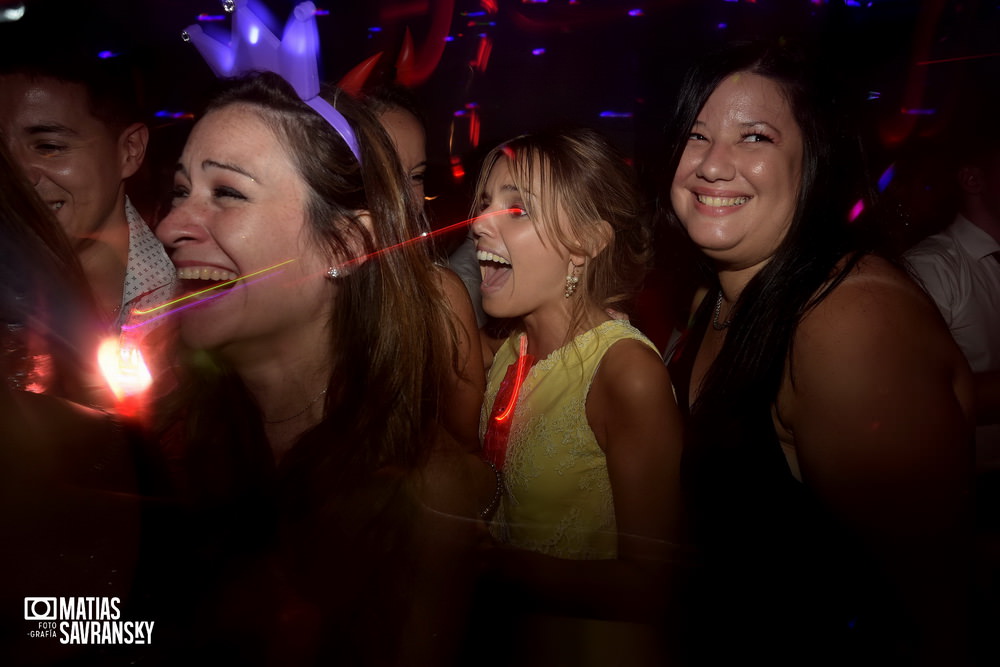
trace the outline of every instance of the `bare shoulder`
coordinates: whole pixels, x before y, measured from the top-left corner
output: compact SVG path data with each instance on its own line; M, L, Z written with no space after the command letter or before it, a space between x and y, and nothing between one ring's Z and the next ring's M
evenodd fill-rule
M617 342L608 349L599 367L593 382L591 391L597 390L622 400L641 400L646 393L670 387L669 373L659 354L640 340L632 339L624 339Z
M446 267L438 267L442 289L452 309L458 316L469 335L473 344L478 343L478 349L481 353L483 378L482 382L485 386L485 374L488 370L497 351L504 342L504 338L495 338L479 328L476 322L476 316L472 301L465 284L454 271Z
M439 285L444 295L453 307L457 304L467 304L471 310L471 301L466 288L460 277L451 269L443 266L435 265Z
M860 261L831 293L802 318L794 335L791 359L776 405L785 440L794 446L803 481L839 523L864 542L867 553L874 557L927 637L946 635L963 622L965 555L972 496L971 373L936 309L907 275L885 260L869 257ZM928 646L954 646L936 638Z
M878 361L868 355L881 350L894 356L914 354L928 361L951 364L956 362L958 352L938 311L916 283L901 269L879 257L869 256L860 260L839 285L803 317L796 331L793 350L796 364L816 355L816 361L827 360L831 362L844 355L866 357L871 362Z
M446 267L436 266L439 286L447 303L450 312L461 327L468 340L459 342L464 345L468 343L474 350L479 350L480 336L471 299L462 280L454 271ZM483 379L476 384L484 384L485 380Z
M645 442L659 441L664 438L679 441L680 419L668 371L658 353L639 340L626 339L617 342L607 351L592 382L586 405L588 421L600 444L607 454L622 447L631 451Z
M866 313L871 307L896 307L902 312L909 312L915 316L926 316L934 312L933 305L914 281L903 269L880 257L874 256L867 256L860 259L844 279L816 309L818 311L836 309L845 314L854 312L859 314Z
M814 473L836 459L881 470L894 466L920 447L957 449L951 444L963 438L972 409L971 373L935 307L906 273L883 259L868 257L860 261L833 291L803 317L794 335L789 366L777 401L778 419L789 428L804 471L810 466ZM885 459L876 467L871 458L882 452Z

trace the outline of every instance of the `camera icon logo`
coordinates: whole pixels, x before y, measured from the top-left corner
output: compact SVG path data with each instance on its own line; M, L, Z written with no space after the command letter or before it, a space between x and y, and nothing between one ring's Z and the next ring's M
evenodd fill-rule
M24 597L24 619L30 621L46 621L57 620L57 599L54 597Z

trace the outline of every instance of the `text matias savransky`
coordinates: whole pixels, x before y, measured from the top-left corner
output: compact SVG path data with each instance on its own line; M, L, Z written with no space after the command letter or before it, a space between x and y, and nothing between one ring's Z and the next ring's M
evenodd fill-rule
M121 620L120 597L25 597L25 620L38 622L38 627L28 632L29 637L58 638L60 643L88 645L103 644L151 644L155 621L137 621Z

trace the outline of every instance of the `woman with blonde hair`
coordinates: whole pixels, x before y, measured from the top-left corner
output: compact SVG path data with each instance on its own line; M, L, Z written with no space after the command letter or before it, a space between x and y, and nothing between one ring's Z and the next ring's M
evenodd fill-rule
M593 130L573 129L519 137L499 146L487 156L477 185L474 233L483 276L481 288L485 312L512 323L512 334L500 345L490 366L481 422L485 456L504 474L505 490L493 528L500 545L493 553L497 576L514 591L512 605L544 615L529 620L525 637L537 635L584 661L597 659L592 645L579 642L581 636L625 650L636 650L637 643L593 623L562 625L566 616L600 619L649 620L657 615L664 597L664 568L677 541L677 478L680 455L680 422L666 370L654 345L626 321L609 317L608 309L624 313L643 276L649 253L649 235L631 168L607 140Z

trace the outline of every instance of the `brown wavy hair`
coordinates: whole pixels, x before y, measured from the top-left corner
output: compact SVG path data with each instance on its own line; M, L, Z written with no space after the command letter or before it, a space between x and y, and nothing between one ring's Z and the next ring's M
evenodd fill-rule
M329 327L331 367L323 422L302 436L285 461L306 476L294 489L309 506L320 503L333 486L354 483L381 468L412 471L424 461L441 411L441 391L457 357L457 337L448 315L437 271L422 243L403 243L420 236L420 209L403 177L393 145L374 116L359 103L330 85L321 95L345 117L355 131L361 155L360 164L339 134L298 97L286 81L273 73L258 73L228 83L208 105L205 113L235 105L252 109L276 134L306 184L308 226L313 239L335 257L370 256L341 276ZM230 450L248 439L263 441L259 423L239 427L219 424L220 394L237 412L255 411L238 379L218 361L198 353L185 367L209 372L184 373L181 395L188 394L183 407L189 416L182 442L202 442L207 438ZM199 407L199 396L213 396L211 412ZM229 385L233 391L220 393L219 382Z

